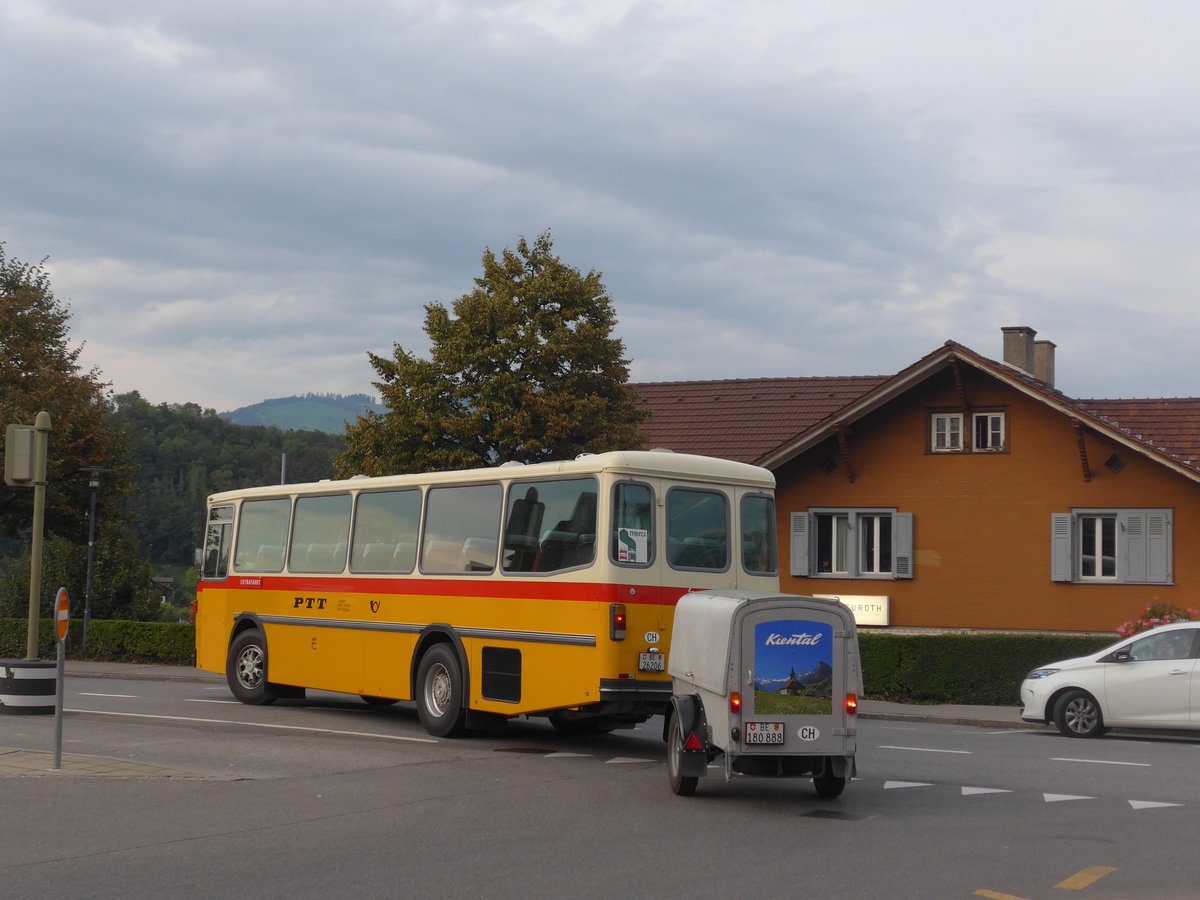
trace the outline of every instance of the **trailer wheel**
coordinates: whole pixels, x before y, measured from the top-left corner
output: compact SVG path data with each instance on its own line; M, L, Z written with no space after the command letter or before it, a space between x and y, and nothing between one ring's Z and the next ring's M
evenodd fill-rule
M844 776L839 777L833 774L831 761L826 759L822 770L813 776L813 782L817 795L822 798L834 798L840 796L844 789L846 781Z
M694 794L699 781L698 777L682 775L683 740L682 727L677 714L673 709L668 729L667 767L671 788L674 794L681 796L690 796Z

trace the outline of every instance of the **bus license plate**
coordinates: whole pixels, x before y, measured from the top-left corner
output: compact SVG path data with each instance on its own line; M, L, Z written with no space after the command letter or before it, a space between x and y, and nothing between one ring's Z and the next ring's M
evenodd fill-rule
M784 744L784 730L783 723L777 722L746 722L745 727L745 744Z
M652 672L665 672L666 654L662 653L643 652L639 654L639 671Z

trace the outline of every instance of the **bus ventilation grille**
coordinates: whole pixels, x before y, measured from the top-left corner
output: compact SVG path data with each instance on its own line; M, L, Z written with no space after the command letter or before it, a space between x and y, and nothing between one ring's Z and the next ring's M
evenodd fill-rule
M521 651L514 648L484 647L482 651L482 670L481 689L485 699L517 703L521 698Z

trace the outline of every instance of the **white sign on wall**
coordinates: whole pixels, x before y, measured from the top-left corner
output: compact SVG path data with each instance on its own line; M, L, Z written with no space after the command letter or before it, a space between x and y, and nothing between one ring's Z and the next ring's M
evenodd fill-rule
M888 626L890 622L889 616L890 610L890 596L816 594L817 597L839 600L851 610L855 616L856 624L872 626Z

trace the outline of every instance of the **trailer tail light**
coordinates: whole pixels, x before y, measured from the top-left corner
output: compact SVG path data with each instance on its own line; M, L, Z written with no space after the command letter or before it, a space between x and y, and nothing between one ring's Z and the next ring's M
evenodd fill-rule
M847 694L846 697L845 704L846 712L850 714L854 714L857 712L858 704L858 699L856 694Z
M614 603L610 605L610 636L612 640L624 640L626 637L626 632L627 622L625 605L620 603Z
M683 750L694 751L704 750L705 746L694 731L692 731L684 744Z
M742 706L742 699L739 692L730 692L729 699L730 712L734 714L740 713Z

